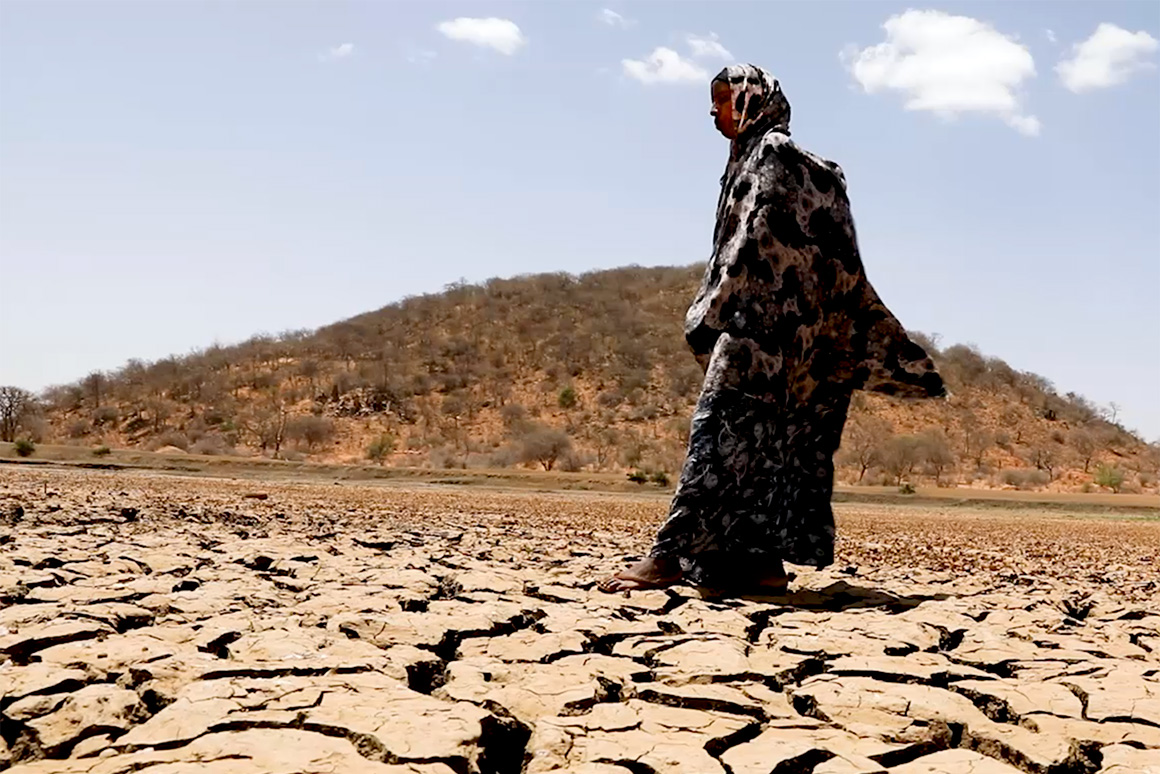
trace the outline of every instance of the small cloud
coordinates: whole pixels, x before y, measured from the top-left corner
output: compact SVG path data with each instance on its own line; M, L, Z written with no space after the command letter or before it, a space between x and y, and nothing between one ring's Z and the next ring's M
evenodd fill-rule
M469 43L482 47L491 48L505 55L512 55L528 42L519 28L512 20L491 17L485 18L476 18L460 17L453 20L441 22L436 28L441 34L452 40Z
M1045 35L1048 41L1053 44L1057 43L1057 37L1054 31L1050 29L1045 29Z
M437 55L435 51L425 49L409 48L405 55L406 61L411 64L425 66L435 59Z
M346 58L352 55L355 47L353 43L344 43L330 48L319 55L319 61L332 61Z
M684 58L677 52L666 47L658 47L643 60L622 59L623 73L647 85L662 83L703 83L708 81L709 77L708 73L693 61Z
M634 25L635 21L627 18L613 10L604 7L597 16L600 21L608 26L624 29L628 28Z
M717 34L711 32L707 38L689 34L686 39L693 56L697 58L719 58L725 60L732 60L733 56L720 42Z
M1089 38L1072 46L1072 58L1059 61L1055 68L1066 88L1075 93L1110 87L1126 82L1134 73L1155 68L1154 64L1146 60L1160 47L1157 40L1145 31L1132 32L1107 22L1100 24Z
M863 90L869 94L894 90L905 96L905 109L931 112L948 119L967 113L989 114L997 117L1020 133L1029 136L1037 136L1042 125L1036 117L1024 114L1019 89L1024 81L1035 76L1034 61L1027 47L982 21L934 10L910 10L889 18L882 26L886 33L886 41L863 49L846 49L840 57Z
M1006 123L1017 131L1027 136L1034 137L1040 135L1041 123L1037 117L1033 116L1012 115L1005 118Z

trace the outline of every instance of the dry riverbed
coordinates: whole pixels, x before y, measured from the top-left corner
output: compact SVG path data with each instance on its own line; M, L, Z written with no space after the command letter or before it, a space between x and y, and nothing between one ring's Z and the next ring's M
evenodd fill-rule
M662 496L189 478L121 471L84 471L6 466L0 470L0 768L28 774L361 774L676 773L731 774L1043 774L1160 772L1160 521L1153 516L1092 518L1020 508L840 504L839 560L824 571L799 570L789 595L766 599L706 599L690 586L610 597L593 589L594 581L644 549L667 504Z

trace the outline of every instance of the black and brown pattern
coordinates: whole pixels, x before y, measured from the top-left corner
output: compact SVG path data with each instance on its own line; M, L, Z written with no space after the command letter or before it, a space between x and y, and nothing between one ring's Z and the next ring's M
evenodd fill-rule
M945 396L943 383L926 351L912 341L867 280L858 249L844 175L838 165L799 148L788 136L789 105L776 79L758 67L737 64L716 76L730 85L738 131L722 183L712 254L700 288L686 315L686 339L707 374L693 418L687 458L667 522L660 528L651 556L680 559L687 579L707 585L726 585L776 560L823 567L833 562L834 524L831 508L833 464L853 390L861 389L914 398Z

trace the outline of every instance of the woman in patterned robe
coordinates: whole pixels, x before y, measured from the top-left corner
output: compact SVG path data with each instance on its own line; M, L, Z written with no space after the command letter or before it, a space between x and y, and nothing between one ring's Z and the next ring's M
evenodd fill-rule
M732 143L717 210L713 253L685 323L686 338L706 375L693 417L687 456L669 514L646 558L599 584L606 592L662 587L683 580L722 591L772 593L785 591L787 581L782 561L822 568L833 562L835 528L831 505L833 464L853 391L860 389L913 398L944 397L944 384L927 353L911 339L865 278L841 167L798 147L789 137L790 107L775 77L752 64L726 67L712 82L713 115L717 127Z

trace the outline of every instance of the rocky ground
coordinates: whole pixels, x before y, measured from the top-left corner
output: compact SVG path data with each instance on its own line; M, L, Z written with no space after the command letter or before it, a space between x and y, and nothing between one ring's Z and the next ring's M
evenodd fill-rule
M711 600L686 587L609 597L593 589L593 581L642 549L667 503L660 497L228 481L6 467L0 471L0 768L30 774L227 774L410 773L733 774L1043 774L1160 772L1160 520L1075 519L1033 512L841 506L839 562L822 572L801 571L787 597Z

